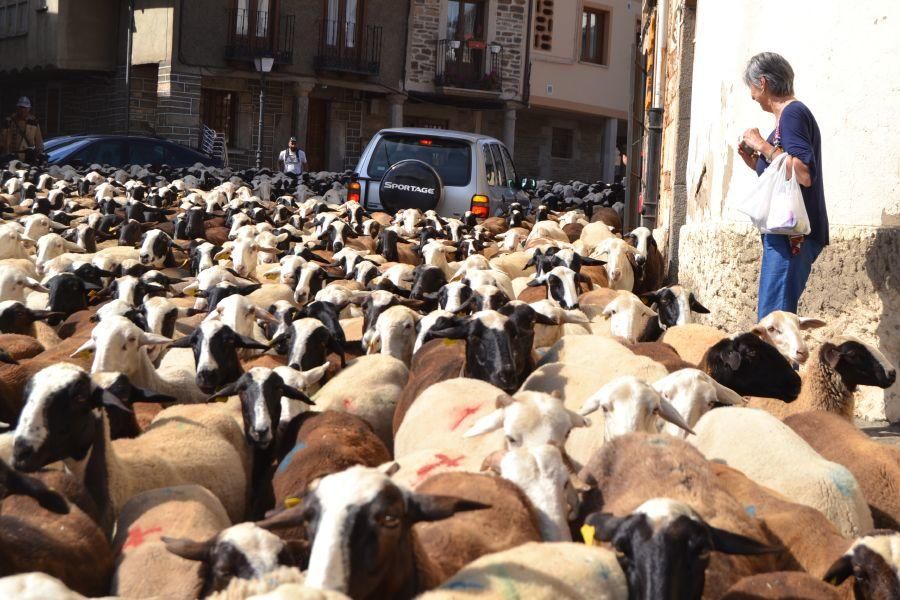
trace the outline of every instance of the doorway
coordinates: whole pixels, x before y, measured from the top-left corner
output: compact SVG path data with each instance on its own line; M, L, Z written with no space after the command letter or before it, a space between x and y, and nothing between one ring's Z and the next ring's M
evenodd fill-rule
M310 97L309 101L306 137L306 146L305 150L310 171L319 171L326 170L328 156L327 151L327 126L328 100Z
M483 76L486 45L486 0L448 0L447 38L451 43L453 50L453 59L447 62L446 68L451 78L467 81L477 81Z

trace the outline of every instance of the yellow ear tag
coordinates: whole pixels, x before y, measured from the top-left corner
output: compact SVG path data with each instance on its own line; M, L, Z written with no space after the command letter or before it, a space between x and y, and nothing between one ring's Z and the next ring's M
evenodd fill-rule
M190 259L186 259L181 263L180 268L182 268L186 266L190 261Z
M88 292L88 298L92 300L97 296L97 292L94 290L92 290Z
M595 542L595 527L590 525L585 524L581 527L580 531L583 538L584 544L589 546L598 545Z
M271 272L273 273L266 273L264 277L269 280L273 280L277 279L278 275L278 273Z
M183 292L185 294L192 297L196 296L197 292L197 290L191 289L184 289Z
M83 350L76 354L76 358L86 359L90 358L92 355L93 351L91 350Z
M222 403L227 402L228 398L227 396L217 396L215 400L216 402L220 402Z
M301 504L301 499L296 497L289 497L284 500L284 504L285 508L292 508L300 504Z
M451 346L457 344L457 340L449 338L444 338L443 341L443 345L447 346Z

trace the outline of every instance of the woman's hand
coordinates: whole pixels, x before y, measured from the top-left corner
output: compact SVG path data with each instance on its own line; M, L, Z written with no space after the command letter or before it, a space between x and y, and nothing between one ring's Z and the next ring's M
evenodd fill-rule
M755 152L762 152L763 146L767 143L760 133L758 128L752 128L745 131L742 138L743 142Z
M742 144L738 144L738 153L745 164L750 168L754 170L756 169L757 160L757 156L745 150L744 146Z

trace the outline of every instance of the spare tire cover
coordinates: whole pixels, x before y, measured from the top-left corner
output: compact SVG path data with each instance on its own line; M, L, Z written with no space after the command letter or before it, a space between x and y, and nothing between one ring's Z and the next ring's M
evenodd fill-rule
M428 164L418 160L408 159L397 162L386 171L381 180L379 194L381 204L386 211L392 213L402 209L412 208L424 211L436 208L442 194L442 184L439 174Z

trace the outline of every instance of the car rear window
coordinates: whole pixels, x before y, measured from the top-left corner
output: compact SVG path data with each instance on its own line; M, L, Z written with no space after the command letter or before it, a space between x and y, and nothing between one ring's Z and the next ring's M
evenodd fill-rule
M411 159L420 160L433 167L440 175L444 186L467 186L471 177L471 152L470 145L464 141L436 137L390 134L382 137L378 142L370 159L367 174L371 178L380 179L390 166L402 160Z

